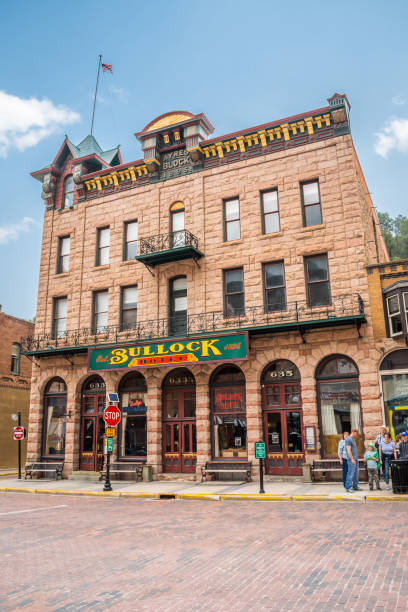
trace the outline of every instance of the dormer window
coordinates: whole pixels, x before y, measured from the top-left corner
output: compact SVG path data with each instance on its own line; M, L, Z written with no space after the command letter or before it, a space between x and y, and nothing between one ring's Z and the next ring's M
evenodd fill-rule
M68 208L73 206L74 194L75 186L73 178L74 176L70 175L65 178L64 185L63 193L62 204L61 208Z
M386 319L387 318L389 336L396 337L401 335L408 336L408 285L402 286L398 283L392 287L388 288L385 292Z

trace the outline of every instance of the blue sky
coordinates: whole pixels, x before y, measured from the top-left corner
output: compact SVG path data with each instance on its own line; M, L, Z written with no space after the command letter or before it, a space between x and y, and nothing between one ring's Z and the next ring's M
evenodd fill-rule
M181 0L146 2L136 1L72 0L62 6L46 0L38 3L21 0L2 0L2 14L0 102L0 170L1 188L0 229L1 285L0 302L5 312L28 319L35 315L44 204L40 197L41 185L28 174L51 163L66 133L77 144L89 133L98 54L103 52L103 61L113 65L113 74L102 74L94 135L105 150L120 143L124 162L140 158L140 148L133 135L158 114L178 109L205 113L219 135L323 106L333 92L346 92L351 103L352 134L376 208L394 215L408 213L405 178L408 158L408 56L406 30L408 7L407 1L344 1L340 3L261 0L224 0L200 2Z

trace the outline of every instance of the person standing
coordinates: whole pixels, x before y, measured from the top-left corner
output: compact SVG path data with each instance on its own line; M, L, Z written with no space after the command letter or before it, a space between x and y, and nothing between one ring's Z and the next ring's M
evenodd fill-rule
M348 469L346 481L346 491L350 493L354 491L362 490L358 486L358 482L359 468L357 446L355 441L358 435L358 430L353 428L351 432L350 436L348 436L345 442L347 454Z
M378 474L377 470L379 461L378 454L375 448L374 443L370 442L372 443L367 443L366 447L367 449L364 455L364 458L367 464L368 480L370 490L373 490L373 482L375 479L377 490L381 490Z
M391 440L389 435L387 432L384 436L384 440L380 443L379 448L380 458L382 465L383 476L386 484L386 489L389 490L390 489L389 482L389 474L390 462L393 457L396 459L397 457L397 452L395 447L395 443Z
M404 459L408 460L408 432L404 431L401 434L401 439L398 451L398 458L400 459Z
M378 452L379 452L379 447L380 443L384 441L384 435L388 433L388 428L384 425L380 428L380 432L376 437L375 442L375 446ZM379 479L381 475L380 467L381 465L381 461L378 465L378 475Z
M338 455L340 462L342 466L342 475L343 485L346 489L346 480L348 468L348 464L347 460L348 456L346 448L345 442L350 433L346 431L343 434L343 438L339 441L338 448Z

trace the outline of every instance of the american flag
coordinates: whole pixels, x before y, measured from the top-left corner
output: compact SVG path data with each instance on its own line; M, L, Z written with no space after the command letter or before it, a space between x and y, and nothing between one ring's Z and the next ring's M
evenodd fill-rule
M102 64L102 66L103 72L108 71L113 74L112 65L108 64Z

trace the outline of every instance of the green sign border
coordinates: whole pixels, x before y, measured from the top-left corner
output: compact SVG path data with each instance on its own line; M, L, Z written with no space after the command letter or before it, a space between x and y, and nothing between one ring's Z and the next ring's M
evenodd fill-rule
M139 369L143 369L157 367L187 367L205 363L216 363L220 362L224 363L249 360L248 354L249 350L248 341L248 331L231 334L202 335L151 341L143 342L106 345L99 347L88 347L88 372L111 371L117 370L124 371L134 371ZM221 355L211 355L192 361L184 361L169 363L153 363L139 364L132 367L127 366L131 357L140 359L158 356L157 355L133 356L129 356L124 364L112 364L107 367L103 367L105 361L101 363L102 367L95 367L97 356L109 357L109 352L116 349L128 349L140 347L164 345L170 345L208 340L214 340L216 339L224 339L228 341L232 344L238 341L243 342L244 346L237 349L229 349ZM171 353L175 355L181 353L178 351ZM191 351L187 354L195 355Z

